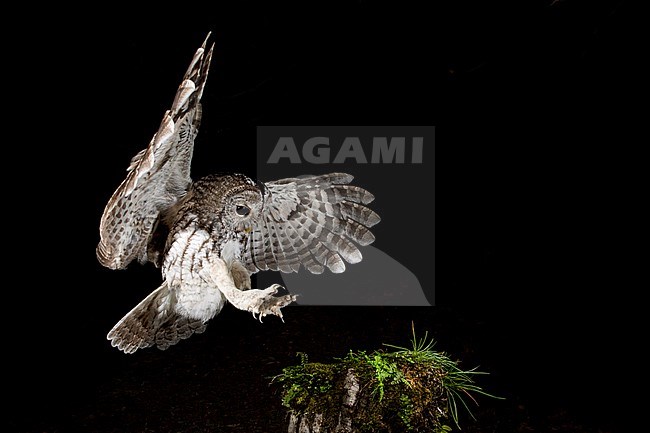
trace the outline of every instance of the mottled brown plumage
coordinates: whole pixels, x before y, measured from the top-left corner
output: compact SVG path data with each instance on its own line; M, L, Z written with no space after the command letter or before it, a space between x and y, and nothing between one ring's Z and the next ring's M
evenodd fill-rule
M108 335L113 345L127 353L155 345L162 350L205 329L206 323L218 313L226 302L261 318L267 315L282 316L281 308L296 300L292 295L276 296L278 285L263 290L250 290L250 274L263 269L297 273L301 266L313 273L322 273L326 267L335 274L345 270L345 262L356 263L363 259L357 245L364 246L375 241L369 229L381 219L367 206L375 198L362 188L350 185L353 176L340 173L268 182L260 185L241 174L210 175L193 182L190 177L190 165L194 143L201 117L200 101L209 68L212 50L205 51L205 42L194 56L170 110L165 113L160 127L148 146L133 158L125 179L110 199L102 216L97 256L102 265L114 269L122 269L136 259L143 263L149 261L161 267L164 283L115 325Z

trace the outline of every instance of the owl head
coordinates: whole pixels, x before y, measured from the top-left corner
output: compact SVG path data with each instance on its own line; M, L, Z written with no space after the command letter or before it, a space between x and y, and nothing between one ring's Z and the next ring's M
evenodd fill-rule
M200 194L205 193L207 202L213 202L216 208L214 214L219 216L221 227L227 232L241 233L250 231L252 223L262 211L263 199L263 190L255 181L241 174L219 174L208 176L199 180L195 185L195 191Z

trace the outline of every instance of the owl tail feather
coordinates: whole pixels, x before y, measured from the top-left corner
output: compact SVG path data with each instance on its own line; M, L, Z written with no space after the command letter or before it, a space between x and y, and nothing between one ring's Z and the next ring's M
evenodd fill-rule
M154 345L160 349L164 350L195 333L202 333L207 326L203 321L189 318L182 316L175 311L174 307L176 300L173 292L169 290L168 285L164 283L148 296L120 320L107 335L107 339L111 341L111 345L128 354L133 353L139 349L150 347Z

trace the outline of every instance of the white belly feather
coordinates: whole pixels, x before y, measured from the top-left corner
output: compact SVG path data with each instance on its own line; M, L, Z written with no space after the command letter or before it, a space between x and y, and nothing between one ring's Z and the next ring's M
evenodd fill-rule
M203 230L188 229L177 233L164 261L163 268L163 275L176 297L177 302L175 308L179 314L195 319L206 321L214 317L224 306L226 299L216 286L213 278L206 272L212 268L207 262L211 254L218 254L213 249L213 241L208 233Z

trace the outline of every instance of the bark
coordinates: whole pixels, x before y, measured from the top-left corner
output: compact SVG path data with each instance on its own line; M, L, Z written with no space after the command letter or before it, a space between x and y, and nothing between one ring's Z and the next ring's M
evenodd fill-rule
M289 417L288 433L355 433L357 430L352 427L352 420L357 412L364 409L363 405L358 397L360 388L358 376L353 369L349 369L343 383L343 389L340 393L342 396L338 410L333 412L337 415L332 415L328 418L321 413L307 413L299 415L292 412ZM335 393L340 390L334 390Z

